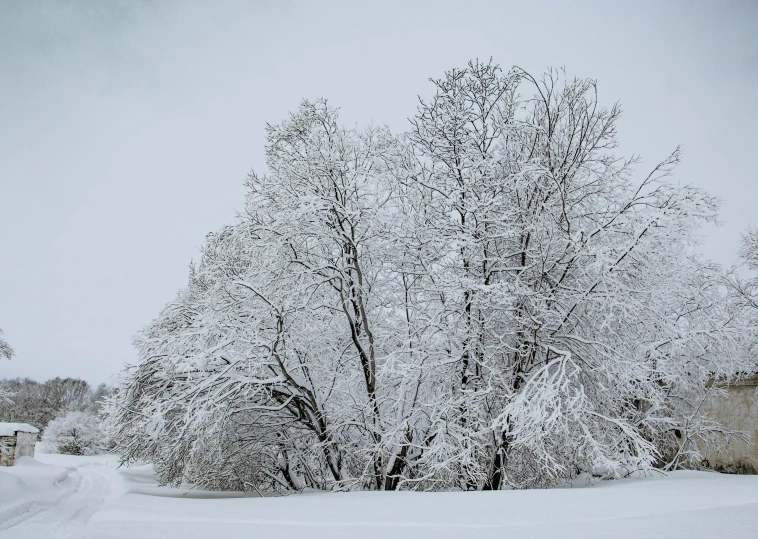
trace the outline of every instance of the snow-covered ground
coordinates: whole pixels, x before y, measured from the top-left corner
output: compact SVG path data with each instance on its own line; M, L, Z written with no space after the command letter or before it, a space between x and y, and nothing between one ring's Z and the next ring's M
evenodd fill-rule
M17 466L0 470L0 538L80 538L96 539L295 538L436 538L632 538L703 537L755 538L758 528L758 476L734 476L700 472L676 472L666 476L610 482L594 486L543 490L461 493L319 493L267 498L230 493L216 493L158 487L148 466L117 470L113 456L79 457L40 454L36 461L24 457Z
M116 461L113 456L81 457L38 454L37 459L21 456L13 467L0 468L0 539L15 538L63 539L75 536L87 523L90 518L103 504L113 490L111 485L118 485L121 481L115 469Z

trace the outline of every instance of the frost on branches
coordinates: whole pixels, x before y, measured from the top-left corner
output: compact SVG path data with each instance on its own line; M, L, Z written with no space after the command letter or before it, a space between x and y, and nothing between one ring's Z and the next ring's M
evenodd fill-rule
M14 355L14 350L3 337L3 332L0 328L0 359L4 358L7 359L11 359Z
M14 357L15 354L13 349L3 337L3 332L0 328L0 359L4 358L9 360ZM11 398L12 394L0 386L0 405L7 403L9 404L12 403Z
M594 81L570 78L553 70L536 79L518 68L506 73L494 64L473 63L434 81L434 96L421 101L408 133L395 137L384 127L352 129L339 126L336 110L323 101L306 102L282 124L267 127L267 175L249 175L245 212L233 223L207 237L200 263L191 267L188 285L136 339L142 361L124 373L120 389L109 405L110 430L125 461L150 460L165 483L192 482L204 488L270 490L335 489L492 489L551 485L584 472L611 477L662 466L675 467L698 458L695 441L725 434L699 412L713 377L731 376L745 369L741 327L723 297L723 274L692 254L693 234L701 223L716 219L717 202L703 191L668 180L680 157L677 150L645 176L637 176L634 160L616 156L618 108L599 105Z

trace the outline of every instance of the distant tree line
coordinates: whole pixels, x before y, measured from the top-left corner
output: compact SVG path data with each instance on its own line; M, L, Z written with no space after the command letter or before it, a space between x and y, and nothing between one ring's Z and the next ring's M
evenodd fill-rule
M57 377L43 383L27 378L20 378L0 380L0 421L27 423L39 428L42 436L41 440L45 452L51 452L78 455L90 455L105 452L112 448L112 443L102 429L99 417L100 407L104 399L112 394L112 389L104 384L94 387L82 379ZM3 333L0 328L0 359L12 359L15 354L13 349L2 337Z
M69 412L86 412L94 415L99 411L100 401L110 394L110 389L104 384L94 387L84 380L73 378L63 378L57 377L42 383L28 378L0 379L0 393L8 396L9 400L0 400L0 421L29 423L43 431L52 420Z

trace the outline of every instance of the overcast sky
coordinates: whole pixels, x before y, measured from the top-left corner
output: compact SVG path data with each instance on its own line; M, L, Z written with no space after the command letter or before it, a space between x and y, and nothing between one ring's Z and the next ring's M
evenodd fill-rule
M196 259L205 234L230 221L244 200L242 182L250 169L264 171L263 139L265 122L278 122L304 98L326 97L341 109L345 123L386 123L396 131L405 129L419 96L433 92L428 79L477 57L538 72L549 66L565 66L570 74L598 79L601 102L620 100L625 111L619 131L625 153L640 153L649 167L681 143L685 157L675 179L703 187L723 199L722 227L704 230L703 253L723 263L732 263L739 234L750 224L758 225L756 156L758 152L758 2L435 2L230 2L36 2L19 0L0 2L0 325L18 357L0 365L0 377L28 376L40 380L55 376L78 376L94 383L106 381L125 364L137 360L130 340L185 283L189 260Z

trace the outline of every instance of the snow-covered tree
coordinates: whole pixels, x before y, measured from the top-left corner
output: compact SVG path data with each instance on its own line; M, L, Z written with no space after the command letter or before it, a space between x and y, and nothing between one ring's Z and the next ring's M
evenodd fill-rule
M13 349L3 337L3 332L0 328L0 359L11 359L15 354ZM5 404L11 404L12 402L10 398L11 397L11 393L0 386L0 405Z
M102 453L107 450L108 444L107 437L102 428L98 417L91 413L78 411L70 411L56 418L48 424L43 434L42 441L47 451L64 454L77 455L89 455Z
M758 270L758 229L752 228L742 235L739 253L740 260L747 265L749 269L754 271Z
M738 255L738 264L731 270L728 281L732 296L737 304L751 314L758 314L758 276L745 277L752 272L758 271L758 229L750 228L742 235Z
M0 359L4 358L7 359L11 359L15 354L13 349L3 337L3 332L0 328Z
M624 160L613 154L620 107L604 108L598 103L595 81L569 78L552 70L538 80L517 68L505 75L494 65L476 63L436 81L437 92L430 102L422 102L410 135L422 169L416 174L430 201L425 233L442 251L430 282L444 292L445 306L441 328L450 338L449 361L458 357L461 401L460 437L481 455L478 464L466 464L466 484L497 488L505 477L516 486L554 481L576 470L598 467L619 473L652 465L660 456L660 437L670 442L682 428L680 412L672 407L687 395L700 393L711 374L737 368L728 348L739 329L724 325L714 287L718 281L691 252L694 229L716 216L716 200L696 188L672 184L667 179L680 158L677 150L640 181L633 181L635 160ZM490 441L469 439L478 433L495 438ZM521 100L518 93L530 91L531 97Z
M216 452L231 452L245 463L253 447L263 463L253 468L259 476L232 480L233 485L252 480L280 482L290 487L384 488L396 443L385 431L397 402L396 392L406 385L400 373L381 371L403 352L397 333L398 320L385 296L399 293L399 278L391 269L392 231L399 226L394 180L389 171L396 143L386 129L350 130L338 127L335 110L322 101L306 103L287 122L268 128L268 176L250 175L246 213L232 226L208 237L200 265L192 269L189 286L137 340L144 360L129 376L114 410L121 449L129 458L152 458L167 482L180 481L202 435L208 445L223 444ZM166 427L168 418L192 418L187 426ZM242 437L219 435L229 429Z
M306 102L286 121L268 128L267 175L249 175L245 211L234 223L207 237L199 265L191 267L188 285L136 339L142 361L125 372L119 390L108 404L109 428L125 461L151 460L164 483L191 481L210 488L283 489L491 489L548 485L583 471L615 476L656 466L676 466L698 457L695 441L720 429L700 413L711 379L744 371L741 330L721 289L721 271L693 254L696 229L716 217L717 202L701 190L669 181L680 154L678 150L638 179L635 160L616 156L619 106L601 107L595 82L550 71L538 79L517 68L505 73L493 63L472 63L435 81L435 96L421 101L409 133L396 137L387 128L349 129L338 126L337 112L324 101Z
M758 269L758 229L749 228L741 237L737 263L729 269L725 279L726 286L733 318L740 320L744 327L745 349L748 356L754 358L758 357L758 277L755 273ZM746 365L748 375L758 372L758 360Z

